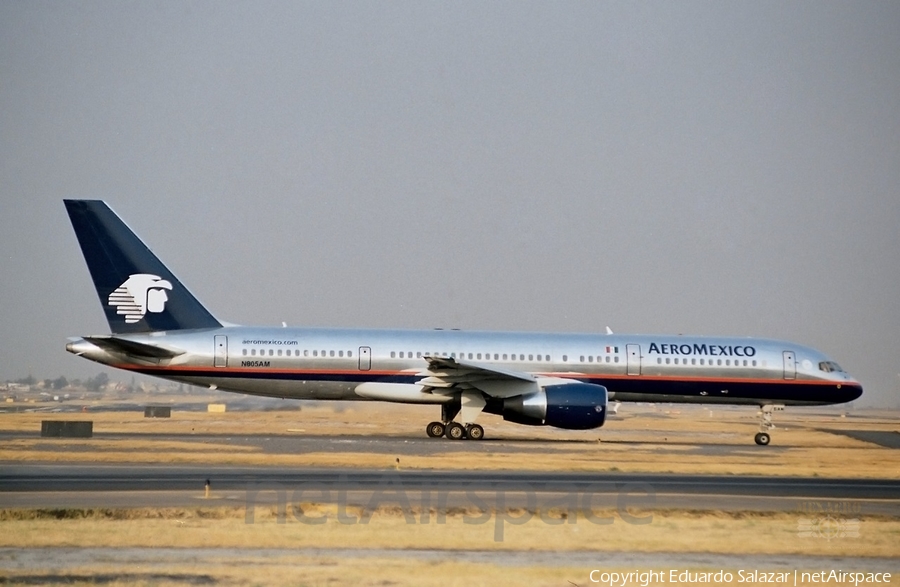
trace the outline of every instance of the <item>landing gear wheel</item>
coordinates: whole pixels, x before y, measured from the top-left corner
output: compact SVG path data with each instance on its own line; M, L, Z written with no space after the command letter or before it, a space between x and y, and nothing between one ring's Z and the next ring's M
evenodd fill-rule
M466 426L466 433L468 438L474 440L479 440L483 439L484 435L484 428L477 424L470 424Z
M445 426L440 422L432 422L428 424L426 429L427 435L432 438L437 438L443 436L445 432Z
M455 422L451 422L446 428L445 434L448 439L461 440L466 438L466 431L464 427L460 424Z
M764 432L760 432L755 435L755 441L757 445L765 446L770 443L770 435Z

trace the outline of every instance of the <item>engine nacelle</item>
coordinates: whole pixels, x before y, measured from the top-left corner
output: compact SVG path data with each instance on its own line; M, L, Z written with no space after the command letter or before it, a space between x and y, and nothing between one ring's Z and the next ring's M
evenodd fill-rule
M583 430L597 428L604 424L607 410L608 392L604 386L580 383L548 385L535 393L503 399L502 414L505 420L528 425L548 425L564 429Z

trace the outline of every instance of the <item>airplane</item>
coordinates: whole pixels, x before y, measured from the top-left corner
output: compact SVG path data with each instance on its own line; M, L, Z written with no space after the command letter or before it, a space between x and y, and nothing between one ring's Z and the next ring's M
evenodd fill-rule
M441 417L425 426L428 437L481 440L486 432L475 420L484 411L518 424L580 430L600 428L619 402L667 402L758 405L759 420L756 444L769 445L773 412L791 406L836 404L855 400L862 395L862 385L818 350L784 341L744 337L738 338L656 335L587 334L464 331L456 329L408 330L263 327L239 326L218 321L104 202L97 200L64 200L66 208L112 333L68 339L68 352L111 367L213 389L278 398L329 400L367 400L441 406Z

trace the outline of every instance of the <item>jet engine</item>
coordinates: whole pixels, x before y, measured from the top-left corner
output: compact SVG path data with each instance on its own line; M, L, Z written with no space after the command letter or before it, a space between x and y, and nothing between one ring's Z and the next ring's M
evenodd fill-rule
M501 414L505 420L526 425L547 425L564 429L583 430L601 427L605 420L607 410L608 394L607 388L601 385L578 383L545 386L538 392L502 399L502 406L497 406L492 412Z

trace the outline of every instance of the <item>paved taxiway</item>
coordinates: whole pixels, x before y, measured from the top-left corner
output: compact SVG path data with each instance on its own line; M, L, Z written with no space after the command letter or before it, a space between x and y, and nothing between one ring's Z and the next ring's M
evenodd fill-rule
M311 434L301 427L285 433L260 434L208 433L175 433L143 432L139 434L112 433L95 431L92 437L96 440L127 441L142 440L226 444L242 447L250 447L264 454L341 453L345 452L383 454L401 456L425 456L450 453L482 454L499 452L510 453L565 453L579 446L601 446L605 444L647 446L646 440L604 440L598 443L598 437L587 437L580 430L577 437L562 437L551 440L513 437L489 437L477 442L426 438L423 433L407 436L399 434L390 436L336 435ZM777 455L792 447L773 444L763 448L753 444L752 436L746 438L746 444L722 444L720 434L691 431L679 432L670 431L658 438L658 444L683 449L682 455L715 456L752 456L764 450L771 455ZM0 442L6 439L39 439L38 432L4 431L0 433ZM74 444L68 445L62 444L57 448L61 452L81 452L97 450L96 447ZM697 443L698 438L708 437L708 443Z
M582 506L619 508L623 507L737 511L802 511L818 507L851 507L856 514L900 516L900 480L884 480L733 476L663 475L656 474L477 471L458 471L296 468L211 466L38 464L7 464L0 468L0 507L152 507L198 505L239 505L305 501L383 505L446 506L472 505L538 507L564 496L574 496ZM204 499L207 479L211 487L211 500Z

